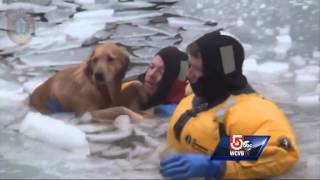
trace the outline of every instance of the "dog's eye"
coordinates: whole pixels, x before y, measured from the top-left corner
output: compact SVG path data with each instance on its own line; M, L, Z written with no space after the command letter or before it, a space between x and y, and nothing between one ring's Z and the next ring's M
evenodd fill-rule
M99 59L95 58L91 61L95 64L96 64L98 60Z
M110 56L108 56L107 61L108 62L113 62L114 60L114 58Z

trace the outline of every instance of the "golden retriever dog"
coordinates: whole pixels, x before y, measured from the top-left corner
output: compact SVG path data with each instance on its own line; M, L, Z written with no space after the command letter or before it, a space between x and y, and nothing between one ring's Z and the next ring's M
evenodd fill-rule
M104 113L102 118L107 118L109 119L121 114L126 114L135 119L141 118L139 115L126 107L133 108L135 111L135 105L143 91L142 86L139 82L133 83L131 87L121 93L121 82L126 72L129 62L129 58L120 47L112 43L98 44L86 61L82 63L58 72L34 90L34 91L30 96L30 105L42 113L47 114L59 112L74 112L78 115L82 115L83 113L111 107L116 107L112 113L106 114Z

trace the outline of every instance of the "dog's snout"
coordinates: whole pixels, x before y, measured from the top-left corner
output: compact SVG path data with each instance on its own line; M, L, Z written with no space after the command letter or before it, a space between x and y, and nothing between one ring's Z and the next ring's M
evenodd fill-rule
M103 82L104 81L104 77L103 73L95 73L94 77L95 75L95 80L98 82Z

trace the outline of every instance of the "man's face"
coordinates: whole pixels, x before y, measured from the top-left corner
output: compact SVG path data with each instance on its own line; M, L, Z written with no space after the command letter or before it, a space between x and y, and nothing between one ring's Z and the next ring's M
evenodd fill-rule
M158 89L164 73L165 69L164 64L162 58L158 55L156 55L152 60L149 68L146 73L144 81L144 86L146 91L149 96L154 95L154 94L157 90Z
M203 75L202 68L203 68L202 65L202 61L201 57L197 58L190 55L189 56L188 60L189 64L189 67L187 75L187 77L190 83L193 83L197 82L198 79Z

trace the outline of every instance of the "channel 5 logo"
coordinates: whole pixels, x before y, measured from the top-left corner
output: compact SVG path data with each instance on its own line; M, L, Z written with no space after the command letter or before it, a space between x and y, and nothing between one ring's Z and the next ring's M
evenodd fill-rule
M243 160L257 160L270 139L270 136L251 136L236 135L232 135L228 136L222 137L216 149L211 158L211 159L218 160L232 160L236 161Z

